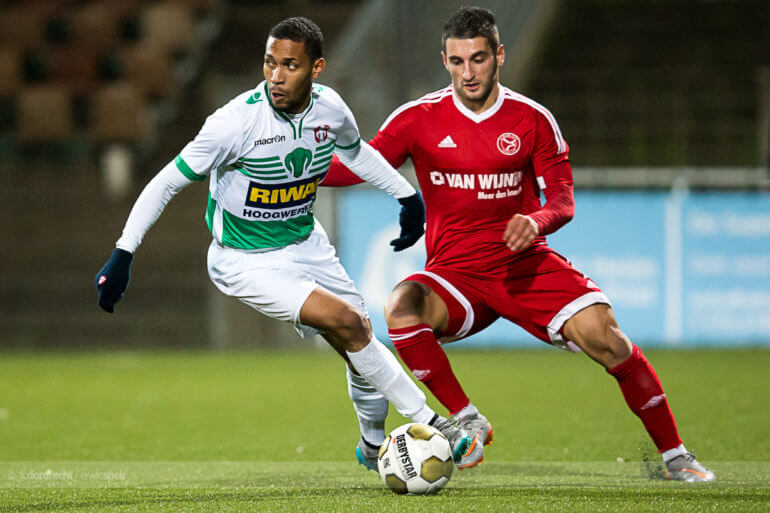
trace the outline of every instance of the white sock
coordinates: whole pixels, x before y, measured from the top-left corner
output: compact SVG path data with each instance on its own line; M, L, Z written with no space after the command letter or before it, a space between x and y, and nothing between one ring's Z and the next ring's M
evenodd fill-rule
M426 403L426 399L424 394L404 371L393 354L380 342L373 336L370 343L358 352L347 352L348 357L357 372L386 397L399 413L415 422L422 423L428 423L433 417L435 413Z
M389 403L383 394L378 391L367 381L363 377L354 375L348 367L347 374L348 391L358 418L362 438L367 442L376 446L381 445L385 438L384 427L388 411Z
M471 403L469 404L460 410L460 411L453 415L453 417L459 420L476 417L479 413L478 409Z
M664 463L666 463L677 457L686 453L687 452L685 447L682 443L678 447L665 451L661 455L663 459Z

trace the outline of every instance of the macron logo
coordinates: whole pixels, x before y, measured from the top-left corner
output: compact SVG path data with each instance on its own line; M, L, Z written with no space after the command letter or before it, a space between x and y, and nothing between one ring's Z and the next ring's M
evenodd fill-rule
M450 135L448 135L440 142L436 145L440 148L456 148L457 146L453 140L452 139Z
M416 369L412 371L412 373L417 380L422 381L427 378L430 374L430 369Z

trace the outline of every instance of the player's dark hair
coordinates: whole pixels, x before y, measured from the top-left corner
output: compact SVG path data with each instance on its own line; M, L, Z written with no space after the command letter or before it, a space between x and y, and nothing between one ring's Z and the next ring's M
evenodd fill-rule
M451 16L444 26L442 34L442 50L446 51L446 42L447 38L470 39L477 37L483 37L487 39L493 52L496 51L499 45L499 32L492 12L484 8L466 5L461 7L455 14Z
M319 58L323 57L323 35L320 29L312 20L302 17L292 17L284 20L275 25L269 32L269 36L278 39L287 39L299 43L304 43L306 53L313 61Z

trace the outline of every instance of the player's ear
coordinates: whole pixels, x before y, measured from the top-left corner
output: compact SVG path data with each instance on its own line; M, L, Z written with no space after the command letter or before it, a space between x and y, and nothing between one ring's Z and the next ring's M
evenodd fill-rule
M504 48L502 44L500 44L497 49L496 56L498 66L502 66L504 64L505 58L505 52Z
M312 65L312 79L317 79L325 69L325 63L326 63L325 59L321 57L315 60Z
M448 69L447 60L447 56L445 51L442 51L441 54L444 67Z

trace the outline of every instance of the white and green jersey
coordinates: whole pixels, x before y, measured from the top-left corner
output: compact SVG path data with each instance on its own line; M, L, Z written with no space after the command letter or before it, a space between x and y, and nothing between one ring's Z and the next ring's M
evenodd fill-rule
M414 188L386 162L381 155L361 140L353 115L337 93L326 86L313 85L309 104L305 111L294 116L273 109L264 82L254 90L243 93L209 116L195 139L186 145L177 157L160 171L147 185L135 202L116 246L133 253L173 196L195 181L202 181L210 174L209 195L205 218L213 237L223 246L247 250L267 250L286 246L308 236L315 226L312 209L318 185L327 172L333 155L360 177L398 199L415 194Z
M209 195L205 218L211 233L222 245L242 249L259 249L281 247L308 236L314 226L313 207L317 186L327 172L335 149L352 149L360 144L359 132L351 111L337 93L327 86L313 85L309 105L301 114L291 115L273 108L266 85L264 81L256 89L239 95L208 117L196 138L185 146L175 160L176 167L190 180L203 180L210 174Z

